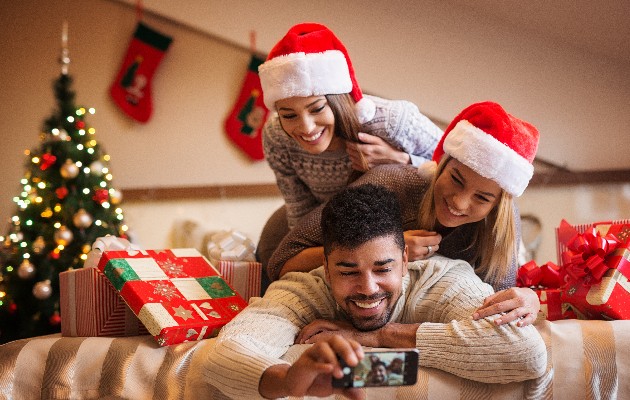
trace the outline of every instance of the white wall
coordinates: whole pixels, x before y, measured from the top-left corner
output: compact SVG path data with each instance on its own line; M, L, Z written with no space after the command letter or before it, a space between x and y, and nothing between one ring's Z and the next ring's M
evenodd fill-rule
M196 30L145 12L145 22L175 39L153 79L154 115L147 125L133 122L119 111L106 93L119 67L135 27L135 1L91 0L4 2L0 9L0 125L4 141L0 149L0 221L7 221L15 210L10 198L17 194L24 167L23 150L37 145L40 127L55 105L50 83L57 75L62 20L69 22L70 72L74 77L78 103L95 107L98 113L87 120L97 131L97 140L110 152L115 187L126 188L274 182L273 175L265 162L251 163L223 134L223 121L237 97L249 60L249 52L233 43L248 47L250 30L257 30L258 49L266 52L293 23L310 20L326 23L342 38L351 55L363 90L388 97L411 99L429 116L446 122L470 102L491 98L503 104L509 111L536 124L541 132L540 156L580 169L630 168L626 144L630 115L630 82L628 65L596 56L477 15L462 2L453 0L364 2L359 0L314 2L308 1L231 1L173 2L161 0L144 1L146 7L178 20L187 20ZM123 202L127 221L139 242L146 247L165 247L173 219L184 216L198 217L215 229L233 227L257 238L267 216L282 202L277 198L235 200L231 199L183 202ZM523 212L533 212L544 221L545 247L553 241L553 229L562 217L574 222L630 217L627 185L595 185L529 190L519 201ZM540 249L541 261L555 258L555 253Z

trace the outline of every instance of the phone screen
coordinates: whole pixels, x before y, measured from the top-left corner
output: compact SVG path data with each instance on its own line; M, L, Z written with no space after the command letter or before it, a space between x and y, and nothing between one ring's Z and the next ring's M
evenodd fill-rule
M369 351L365 352L365 356L355 368L344 367L344 377L336 382L333 380L333 386L338 387L373 387L390 386L411 385L415 384L417 378L418 362L418 353L416 349L407 349L396 351Z

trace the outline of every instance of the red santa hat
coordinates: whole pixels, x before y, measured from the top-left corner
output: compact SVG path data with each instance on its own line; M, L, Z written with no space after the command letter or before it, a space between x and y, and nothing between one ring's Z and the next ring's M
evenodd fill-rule
M268 109L275 110L275 101L296 96L302 97L349 93L356 103L356 114L361 123L367 122L373 118L375 113L375 105L371 100L364 98L361 90L356 80L352 64L345 47L332 31L322 24L312 23L302 23L292 27L287 33L273 48L264 63L259 66L259 75L263 92L264 103Z
M539 133L534 126L507 113L499 104L492 102L482 102L471 105L465 109L450 123L435 150L433 160L439 162L444 153L448 154L464 164L482 176L494 180L507 192L517 197L521 195L527 186L533 174L534 169L532 164L538 147Z

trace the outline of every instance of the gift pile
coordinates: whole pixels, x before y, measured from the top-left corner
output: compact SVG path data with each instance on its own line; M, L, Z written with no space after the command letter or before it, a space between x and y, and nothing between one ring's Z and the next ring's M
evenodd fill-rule
M530 287L535 290L539 297L543 316L549 320L576 318L583 319L630 319L630 226L630 220L622 220L574 226L563 220L556 230L559 265L549 262L540 267L532 261L523 265L518 271L517 286Z
M194 249L145 250L127 249L123 250L105 250L99 256L96 268L85 267L77 270L68 271L62 281L66 282L62 288L62 331L65 336L125 336L147 332L155 338L160 346L207 338L215 336L220 328L228 322L248 304L223 278L207 259Z

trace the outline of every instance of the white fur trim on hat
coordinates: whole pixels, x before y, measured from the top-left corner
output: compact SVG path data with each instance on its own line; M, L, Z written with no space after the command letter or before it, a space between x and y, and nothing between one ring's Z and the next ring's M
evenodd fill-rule
M444 142L444 151L481 175L496 182L509 193L517 197L523 193L533 175L534 167L530 162L511 148L472 124L466 120L461 120L456 125L447 135Z
M259 66L259 73L265 106L270 110L275 110L275 102L282 99L298 96L300 97L317 96L328 94L334 94L349 93L353 87L346 59L343 53L338 50L328 50L320 53L309 53L299 52L275 57Z

